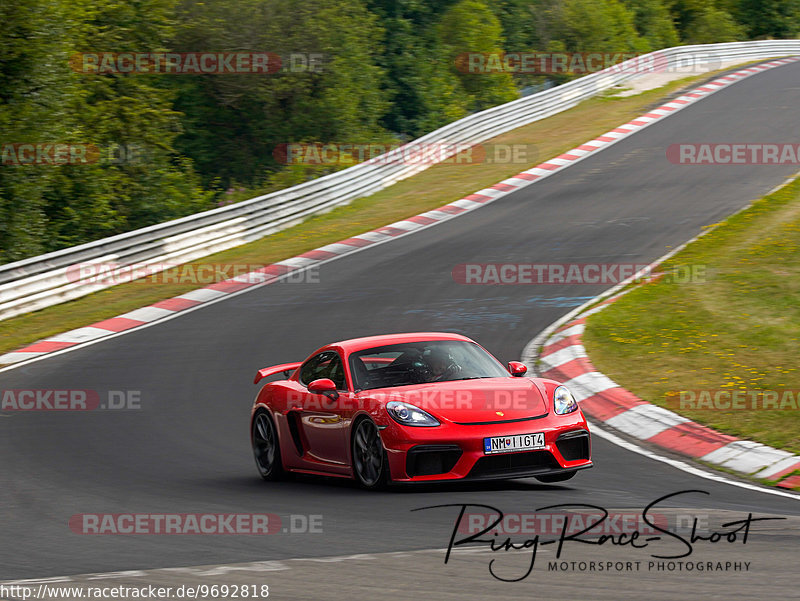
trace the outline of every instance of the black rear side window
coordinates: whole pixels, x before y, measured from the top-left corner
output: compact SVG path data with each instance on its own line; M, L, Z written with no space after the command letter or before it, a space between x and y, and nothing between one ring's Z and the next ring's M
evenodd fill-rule
M346 390L343 364L338 354L334 351L325 351L313 357L301 366L300 377L300 382L305 385L315 380L323 378L327 378L331 379L339 390Z

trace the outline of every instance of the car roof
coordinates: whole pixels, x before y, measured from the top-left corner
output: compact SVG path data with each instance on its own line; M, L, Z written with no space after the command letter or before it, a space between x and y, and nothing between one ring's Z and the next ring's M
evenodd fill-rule
M331 343L328 347L338 347L348 353L385 345L401 343L416 342L438 340L453 340L474 342L467 337L459 334L439 332L417 332L411 333L389 334L357 338Z

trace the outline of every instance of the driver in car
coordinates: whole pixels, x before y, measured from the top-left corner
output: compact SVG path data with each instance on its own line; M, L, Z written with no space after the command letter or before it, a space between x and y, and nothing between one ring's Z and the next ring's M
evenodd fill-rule
M425 351L423 358L427 364L429 373L428 378L429 382L443 381L451 378L460 372L461 368L446 349L439 347L434 347Z

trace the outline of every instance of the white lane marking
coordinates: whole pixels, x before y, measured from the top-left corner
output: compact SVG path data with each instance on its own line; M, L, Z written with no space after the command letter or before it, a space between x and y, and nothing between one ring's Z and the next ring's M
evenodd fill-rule
M543 365L542 372L559 366L578 358L584 358L588 356L583 345L577 344L566 347L548 355L541 357L540 360Z
M382 233L372 230L374 231L365 232L352 237L354 239L364 240L362 241L368 242L372 245L396 238ZM354 247L357 248L365 248L366 246L362 247Z
M324 252L330 252L334 254L341 254L352 251L353 246L336 242L338 243L333 243L320 247L316 249Z
M576 325L569 327L554 335L549 339L549 346L565 338L572 336L577 336L582 335L585 330L585 324L576 324Z
M480 203L464 198L451 203L450 205L469 210L471 210L483 205Z
M796 459L791 453L770 447L757 442L746 440L738 440L730 443L705 455L700 459L747 474L751 474L777 463L792 458Z
M49 342L70 342L79 343L105 336L109 334L110 330L91 326L85 326L56 335L44 339Z
M389 228L399 229L407 231L413 231L423 226L421 224L413 221L407 220L402 220L382 227ZM382 228L376 228L379 229L384 229Z
M40 357L44 355L51 354L45 351L39 352L11 352L1 355L0 356L0 364L8 364L19 363Z
M719 474L703 470L681 461L662 456L638 445L627 441L599 426L597 422L591 421L591 433L627 450L671 466L680 470L705 479L746 489L800 501L800 495L786 491L763 487L755 484L733 480Z
M435 209L420 214L419 216L425 217L437 220L441 220L448 216L452 215L446 211L442 211Z
M646 440L664 431L691 420L663 408L650 404L644 404L636 406L604 421L607 425L640 439Z
M513 176L509 178L500 182L502 184L515 187L524 187L530 182L524 178L518 178Z
M603 373L596 371L590 371L581 374L564 382L563 383L571 392L576 401L580 402L592 396L603 392L609 389L619 387L619 385Z
M157 320L162 320L167 317L172 317L177 312L170 310L151 306L147 306L130 312L119 315L118 317L145 322L153 322Z
M211 300L226 296L226 293L221 291L205 288L200 288L180 295L176 298L179 298L201 302L207 302Z
M494 198L505 195L509 193L508 191L501 190L493 188L485 188L475 193L475 194L492 198Z
M536 167L531 168L525 171L521 172L526 174L539 176L539 180L544 177L553 172L543 168ZM529 180L532 181L537 181L535 180Z
M601 304L583 313L581 313L581 317L584 318L590 316L603 310L609 306L609 305L605 304Z
M777 474L782 471L792 467L796 470L800 470L800 457L796 456L792 456L781 460L769 466L754 474L756 477L763 478L769 478Z
M276 262L275 264L293 268L301 268L309 266L317 262L315 259L311 259L306 257L296 256Z

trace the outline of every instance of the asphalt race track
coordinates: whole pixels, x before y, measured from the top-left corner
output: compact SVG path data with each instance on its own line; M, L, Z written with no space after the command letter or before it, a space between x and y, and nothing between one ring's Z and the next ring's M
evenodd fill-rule
M266 286L157 325L0 374L0 389L76 389L141 391L141 409L128 411L2 413L0 426L0 581L74 574L446 548L455 512L411 509L443 503L486 503L510 513L568 501L639 512L654 499L679 490L700 489L711 494L692 493L663 504L676 510L722 516L800 516L799 501L700 478L594 437L594 467L562 485L543 485L532 479L497 483L422 487L367 494L346 481L307 477L276 484L262 483L255 470L248 440L249 408L257 389L251 382L257 367L301 359L326 342L376 333L441 330L460 332L478 340L503 361L518 359L525 344L555 319L609 286L468 286L454 282L450 271L460 263L518 262L537 263L648 263L766 192L797 170L792 166L681 166L668 163L664 150L674 142L795 142L800 126L800 62L749 77L559 173L464 216L323 265L317 283L285 283ZM68 529L70 515L90 513L261 513L322 515L324 532L250 536L81 536ZM780 568L795 572L800 532L793 517L794 532L777 530L762 535L754 524L749 545L697 545L696 557L721 562L734 555L752 562L749 572L721 579L729 586L757 586L763 598L788 592ZM454 576L441 555L424 555L428 591L452 591ZM636 573L596 576L609 593L636 590ZM690 575L667 572L656 577L666 591L695 591ZM498 593L486 569L490 556L468 575ZM392 571L391 562L372 564L372 580ZM268 574L278 599L283 572ZM585 586L593 586L592 573L573 576ZM615 549L603 549L596 557L616 558ZM314 566L304 570L314 580Z

